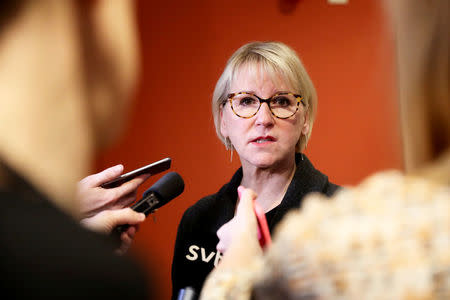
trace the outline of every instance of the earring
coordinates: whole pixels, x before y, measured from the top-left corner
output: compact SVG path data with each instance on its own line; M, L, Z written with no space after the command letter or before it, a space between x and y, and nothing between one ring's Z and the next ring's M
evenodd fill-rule
M230 139L227 137L225 142L226 146L226 149L229 150L230 150L230 162L232 162L233 154L233 146Z

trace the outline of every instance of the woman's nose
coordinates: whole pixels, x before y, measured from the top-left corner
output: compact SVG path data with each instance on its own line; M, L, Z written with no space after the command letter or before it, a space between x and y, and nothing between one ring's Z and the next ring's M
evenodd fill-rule
M273 125L274 121L274 117L267 103L262 103L261 107L260 108L255 117L256 117L256 124L259 125L268 126Z

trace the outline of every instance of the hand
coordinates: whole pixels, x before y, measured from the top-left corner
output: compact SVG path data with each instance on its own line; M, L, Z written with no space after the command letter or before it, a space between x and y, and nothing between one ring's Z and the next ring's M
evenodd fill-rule
M253 202L257 196L252 190L240 186L238 189L240 199L237 207L236 214L229 222L225 224L217 231L217 235L219 238L219 242L216 249L225 254L220 265L225 265L229 267L243 265L252 260L251 257L255 257L262 254L262 250L259 244L257 236L257 221L253 209Z
M259 274L263 266L263 254L257 238L257 221L253 209L253 202L256 198L256 194L252 190L244 188L240 186L238 192L240 198L234 218L220 228L217 233L220 240L217 246L218 251L225 252L218 266L212 270L206 279L200 294L200 299L251 299L251 294L252 283L256 274Z
M131 226L121 234L121 239L122 243L120 247L116 251L117 254L124 254L129 248L133 240L134 236L138 229L140 223L145 220L145 214L136 212L129 208L125 208L117 210L105 210L91 217L83 219L80 222L83 226L90 230L95 231L99 233L106 234L110 234L113 229L119 225L128 224Z
M107 189L100 187L100 185L121 175L123 171L123 165L119 164L96 174L91 175L84 178L78 183L76 197L80 206L81 216L85 218L92 216L103 210L120 209L133 203L136 199L136 194L138 187L151 175L142 175L122 184L121 186L115 188Z

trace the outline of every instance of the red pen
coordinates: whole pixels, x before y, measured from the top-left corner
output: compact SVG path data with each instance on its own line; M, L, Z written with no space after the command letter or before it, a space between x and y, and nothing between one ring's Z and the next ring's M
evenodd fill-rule
M264 212L256 201L253 201L253 206L255 215L256 215L258 227L258 238L260 245L263 249L270 245L271 243L271 238L270 233L267 222Z

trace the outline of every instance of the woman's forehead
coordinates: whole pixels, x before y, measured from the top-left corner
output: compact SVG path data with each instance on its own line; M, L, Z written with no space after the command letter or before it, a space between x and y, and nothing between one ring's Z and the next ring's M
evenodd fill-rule
M278 88L291 90L292 89L287 78L283 75L281 71L277 70L272 66L268 64L256 63L246 63L237 68L234 73L232 77L231 83L231 87L235 87L237 85L245 85L266 84L268 83Z

